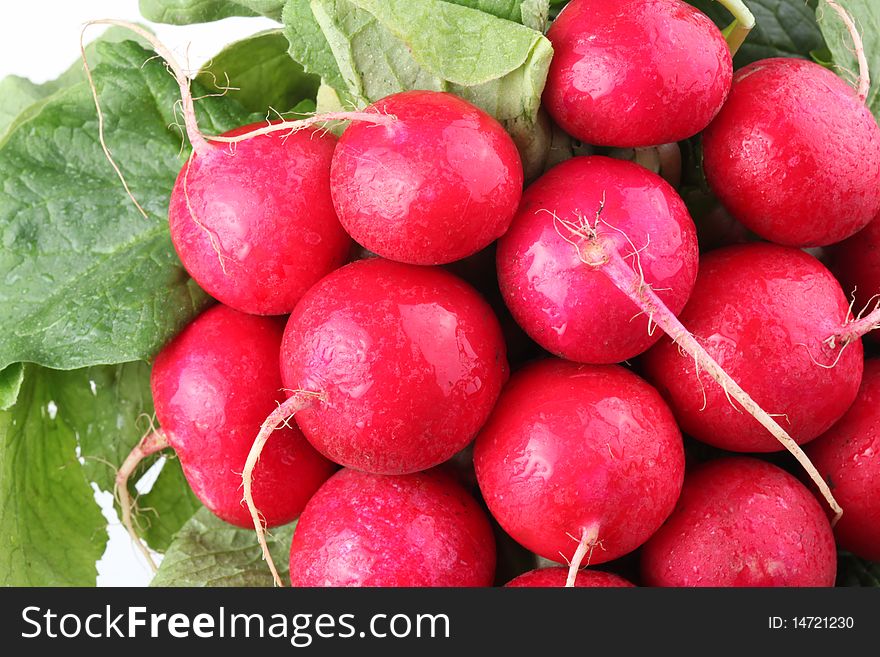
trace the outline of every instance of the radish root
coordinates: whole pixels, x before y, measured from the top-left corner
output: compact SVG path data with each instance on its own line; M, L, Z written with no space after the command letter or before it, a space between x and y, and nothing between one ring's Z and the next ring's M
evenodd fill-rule
M702 370L721 386L728 398L736 400L743 409L754 418L795 457L817 487L834 513L832 524L836 524L843 512L824 479L801 448L777 421L757 404L702 346L670 310L646 281L638 263L634 269L620 254L614 241L600 236L598 232L598 225L601 220L597 212L595 225L591 226L582 218L577 222L562 220L554 215L554 222L560 235L576 248L581 262L601 272L678 345L679 350L689 355ZM880 308L864 319L880 322Z
M257 508L253 498L253 474L263 449L271 434L280 426L285 426L287 421L296 413L310 406L317 399L324 400L323 394L300 390L296 390L292 396L278 406L264 421L256 438L248 454L242 475L243 491L243 501L247 506L250 513L261 549L263 558L266 562L272 574L275 585L282 588L283 584L268 547L266 536L266 528L264 519Z
M142 553L151 569L155 574L157 567L148 549L136 531L132 514L134 503L131 498L128 488L128 480L143 459L168 447L169 443L164 433L160 430L152 430L143 437L127 457L117 472L115 479L114 495L120 506L122 522L133 542Z
M877 302L873 310L868 315L860 316L864 313L864 309L859 317L846 323L839 332L826 339L825 342L829 347L834 348L837 344L841 344L841 352L850 344L870 332L880 329L880 302Z
M593 551L597 545L601 545L598 539L599 528L597 523L583 529L580 538L578 542L578 546L570 562L565 587L570 588L575 586L576 578L583 562L583 567L588 567L591 560Z
M838 15L844 24L853 42L853 50L858 62L859 69L857 89L857 93L862 103L866 102L870 87L870 72L862 38L857 28L851 15L839 4L834 0L824 0L827 5Z

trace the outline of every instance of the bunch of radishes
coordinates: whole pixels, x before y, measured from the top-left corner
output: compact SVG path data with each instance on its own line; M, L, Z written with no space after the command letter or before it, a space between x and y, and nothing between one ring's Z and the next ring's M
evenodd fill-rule
M299 518L289 556L292 585L488 586L495 580L496 550L490 518L527 550L568 567L529 572L512 586L627 586L623 578L582 568L614 560L641 548L641 583L660 586L833 585L837 556L831 521L844 509L835 533L840 546L870 560L880 560L880 364L865 360L860 336L877 326L877 312L855 321L848 293L866 307L880 289L880 218L880 144L880 129L857 91L824 67L802 60L767 59L733 73L729 42L706 16L679 0L572 0L548 32L554 51L543 107L566 133L593 146L645 148L702 135L705 177L728 212L762 239L700 255L693 220L673 186L641 165L598 155L576 157L555 166L525 188L518 150L498 121L448 92L412 91L389 96L361 112L244 127L220 137L202 136L185 99L193 155L180 172L169 206L172 239L186 269L218 302L165 347L153 366L152 389L161 430L145 439L119 474L120 490L139 457L169 446L177 452L194 493L220 518L244 528L254 524L278 585L282 584L265 547L264 530ZM770 453L788 448L806 468L805 483L763 459L725 455L687 469L682 434L729 452ZM800 247L832 246L828 253L840 278ZM327 119L351 120L339 139L319 126ZM497 277L485 274L485 258L497 257ZM509 377L507 340L516 358Z

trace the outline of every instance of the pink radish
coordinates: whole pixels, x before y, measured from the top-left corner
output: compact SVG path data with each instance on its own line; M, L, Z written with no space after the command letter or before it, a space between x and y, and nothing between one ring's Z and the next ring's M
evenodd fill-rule
M568 576L568 569L561 567L549 567L530 571L519 576L509 582L504 586L513 588L522 587L539 587L548 588L565 586ZM574 583L574 587L635 587L632 583L622 577L609 573L593 570L579 570Z
M290 580L292 586L433 586L482 587L492 585L495 568L495 543L487 517L474 500L449 476L437 471L395 476L382 476L347 469L339 472L326 482L309 502L296 527L290 554Z
M844 548L867 560L880 562L880 360L873 359L866 362L862 384L855 402L840 421L808 447L807 452L845 510L844 515L834 529L839 544Z
M174 448L193 492L218 517L237 526L252 526L251 514L242 503L241 474L256 431L267 414L283 399L281 376L278 363L283 327L278 320L247 315L218 304L199 316L159 353L152 368L151 385L157 418L162 428L148 436L131 454L117 475L117 490L128 528L139 545L131 522L127 480L143 457L167 447ZM285 427L264 453L256 471L253 493L267 527L284 524L294 520L317 489L336 467L315 451L296 427Z
M684 474L684 454L681 435L666 404L650 385L620 366L588 366L549 358L522 369L512 377L487 425L482 430L475 445L474 462L479 485L489 509L508 534L531 551L553 561L570 563L569 586L573 583L579 565L604 563L633 551L651 536L674 508Z
M594 247L580 248L575 230L584 229L610 247L632 259L636 250L643 281L657 290L657 295L674 314L681 310L689 297L697 273L698 247L694 225L682 200L663 179L636 164L599 156L573 158L553 168L527 189L514 222L506 235L499 241L497 257L499 283L504 299L518 323L545 349L564 358L586 363L616 363L639 355L659 339L661 334L650 331L650 318L597 267L585 266L584 260L603 259Z
M653 266L661 265L660 273L673 279L675 274L687 269L693 241L693 225L670 220L677 198L660 178L643 173L625 175L634 165L597 158L576 158L553 169L524 194L527 210L519 215L509 234L499 242L498 254L499 283L515 317L536 336L539 328L567 332L569 320L587 328L584 335L594 337L601 347L588 347L588 353L607 353L607 347L632 338L630 323L645 314L645 346L652 344L652 324L660 328L726 395L736 402L782 445L791 452L809 474L838 518L841 512L828 487L799 446L774 417L770 416L686 328L661 296L671 291L652 285ZM826 340L848 345L863 333L880 324L880 309L859 322L843 326L843 318ZM631 216L630 202L636 206L635 218L644 210L645 196L654 200L650 218L656 225L641 234L638 218L632 224L642 239L637 242L624 230L615 226ZM613 322L601 311L608 298L615 298ZM670 258L658 261L654 254L667 252L671 245L681 249ZM625 299L615 296L614 288L631 302L630 310L636 311L627 319L622 310L627 308ZM597 186L586 184L591 178L579 175L584 170L601 181ZM591 336L590 324L601 324L604 330ZM545 295L533 295L531 286L544 287ZM566 312L560 323L556 317L559 307ZM535 222L538 215L546 217L546 225ZM643 181L639 187L631 184L635 177Z
M647 146L680 141L701 131L719 111L730 89L732 70L731 53L720 31L708 17L691 6L678 0L572 0L553 23L547 35L555 49L543 97L544 107L566 132L587 143L606 146ZM755 21L743 4L724 1L727 6L736 5L743 21L737 38L741 41Z
M330 164L336 141L334 137L312 129L333 120L363 121L375 126L394 123L393 117L371 113L332 113L301 120L248 125L218 136L205 136L199 129L187 75L167 48L154 35L136 24L108 19L89 22L85 25L108 24L128 29L150 43L167 64L179 85L185 130L193 150L177 177L168 210L173 244L185 268L199 285L229 307L254 314L288 314L302 295L316 281L346 261L351 242L337 220L330 196ZM147 218L147 213L132 194L105 141L103 112L83 49L83 62L98 113L99 139L106 156L136 208Z
M350 125L341 138L333 158L331 177L332 198L341 223L355 240L378 255L401 262L426 265L448 263L476 253L505 232L515 212L522 192L523 170L515 143L491 115L450 94L430 91L411 91L391 95L373 104L365 113L394 116L396 120L381 127L367 123Z
M815 258L798 250L766 244L751 244L712 251L703 257L696 286L680 318L719 365L751 394L754 401L777 416L795 441L803 444L819 436L840 418L856 397L863 370L862 345L857 339L845 350L827 340L842 330L848 319L848 304L842 289L829 271ZM718 386L670 341L662 341L644 356L645 375L665 394L683 431L704 442L732 451L767 452L780 450L781 446L757 421L725 396L725 391Z
M446 461L470 443L489 415L509 374L501 330L489 306L471 287L440 268L418 267L375 258L353 262L325 277L304 296L288 320L281 350L282 381L291 397L268 417L257 437L243 475L245 497L261 540L262 526L250 496L252 468L271 432L291 414L310 442L326 457L348 467L380 474L402 474L424 470Z
M829 265L841 283L846 294L853 295L855 308L864 311L875 305L880 294L880 214L867 227L852 237L827 249ZM876 334L870 334L877 338Z
M684 587L708 586L833 586L836 572L836 552L831 527L820 506L805 487L793 477L776 466L752 458L725 458L707 463L687 475L679 502L673 515L642 549L642 572L645 585Z
M757 61L737 71L728 102L703 134L704 170L712 189L734 217L761 236L776 243L793 246L821 246L838 242L861 230L880 210L880 128L860 96L836 74L817 64L805 60L780 58Z
M205 291L226 304L242 311L259 314L288 314L305 291L326 274L345 263L351 242L337 220L330 196L330 165L336 141L332 133L304 130L291 135L268 133L237 143L233 152L221 145L206 145L183 166L172 193L169 214L172 241L186 269ZM258 123L232 131L225 136L245 135L262 127Z

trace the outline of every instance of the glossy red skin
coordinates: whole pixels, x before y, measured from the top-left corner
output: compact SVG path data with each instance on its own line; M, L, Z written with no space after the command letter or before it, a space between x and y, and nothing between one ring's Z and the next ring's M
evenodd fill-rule
M671 587L755 587L833 586L836 573L836 549L830 524L821 507L806 488L792 476L774 465L753 458L735 457L712 461L688 473L678 505L670 518L642 549L642 576L644 585Z
M847 347L834 368L820 367L834 362L840 351L822 343L842 327L849 311L847 300L835 278L817 259L797 249L757 243L719 249L703 256L696 286L679 318L720 366L768 413L778 415L778 421L799 445L812 440L832 426L847 410L857 394L863 368L863 348L859 340ZM755 420L726 398L725 391L703 372L697 377L693 358L681 354L671 340L663 339L643 357L644 374L666 396L684 433L717 447L737 452L775 452L785 448Z
M617 363L642 353L662 337L660 331L649 332L648 320L630 299L599 270L583 263L575 247L558 234L551 212L563 220L576 221L579 213L595 224L595 215L604 200L601 218L610 225L598 224L600 238L612 241L624 257L634 252L626 237L637 247L645 279L675 314L684 307L696 279L699 253L695 227L682 200L663 179L637 164L599 156L574 158L556 166L527 189L512 227L498 243L497 264L499 284L506 303L517 322L538 344L557 356L584 363Z
M296 414L297 423L314 446L328 458L347 467L383 474L401 474L427 469L445 461L469 444L487 418L509 373L500 325L486 302L469 285L439 268L418 267L376 258L352 263L327 276L304 296L288 320L281 352L281 369L285 388L324 392L326 400Z
M492 585L495 569L495 542L488 519L472 497L448 475L435 471L397 476L383 476L344 469L328 480L309 502L297 525L290 552L290 580L292 586L373 587L483 587Z
M206 292L232 308L253 314L269 315L289 313L307 289L329 272L345 263L352 243L337 220L330 196L329 171L336 138L331 134L306 130L289 135L278 133L256 137L235 144L233 156L227 145L212 145L209 153L193 157L188 173L185 163L173 188L169 210L170 229L174 246L186 270ZM266 124L252 124L225 134L244 134ZM218 257L211 235L224 257ZM187 194L192 211L187 207Z
M687 4L676 0L572 0L553 23L547 34L555 50L543 96L543 106L567 133L589 144L624 147L655 145L678 141L692 136L706 127L724 103L731 85L732 63L728 47L721 33L708 17Z
M613 560L633 550L646 541L674 509L684 475L684 454L681 434L668 407L654 388L621 366L589 366L550 358L530 365L514 374L475 444L474 462L480 489L492 515L512 538L540 556L561 563L572 557L584 530L596 524L601 547L594 548L590 561L593 565Z
M736 72L729 100L703 134L704 171L712 189L734 217L763 238L779 244L794 246L823 246L841 241L864 227L880 211L880 128L863 102L846 82L820 65L802 59L778 58L754 62Z
M567 581L568 569L563 567L552 567L533 570L516 577L504 586L508 587L564 587ZM613 574L594 570L582 570L577 573L574 587L634 587L635 585L623 578Z
M252 527L252 519L242 500L242 473L248 453L264 419L283 398L278 359L283 327L277 319L247 315L218 304L206 311L186 328L159 353L152 368L151 385L157 418L171 446L178 455L186 478L197 497L218 517L240 527ZM268 441L254 472L253 486L255 503L269 527L289 523L298 516L311 496L336 468L314 450L298 429L285 427L277 430Z
M852 237L840 243L827 248L830 268L835 274L843 287L844 292L849 296L855 293L854 311L858 312L865 308L872 309L871 300L880 293L880 214L868 226ZM874 331L865 336L875 340L880 339L880 332Z
M517 147L501 125L490 115L451 94L431 91L409 91L389 96L371 105L374 110L393 115L398 119L385 127L353 122L342 135L332 161L331 184L334 205L343 226L356 241L377 254L396 261L423 265L448 263L472 255L502 235L510 225L522 192L523 172Z
M835 497L844 510L844 514L833 530L841 547L867 560L880 562L880 360L867 360L862 383L857 399L838 423L809 446L807 453L832 490Z

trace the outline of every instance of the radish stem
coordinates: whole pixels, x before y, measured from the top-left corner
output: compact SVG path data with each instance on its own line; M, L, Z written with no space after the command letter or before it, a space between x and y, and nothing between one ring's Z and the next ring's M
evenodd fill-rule
M722 5L734 16L734 21L722 31L728 44L732 57L736 54L750 32L755 26L756 22L754 16L742 0L716 0Z

